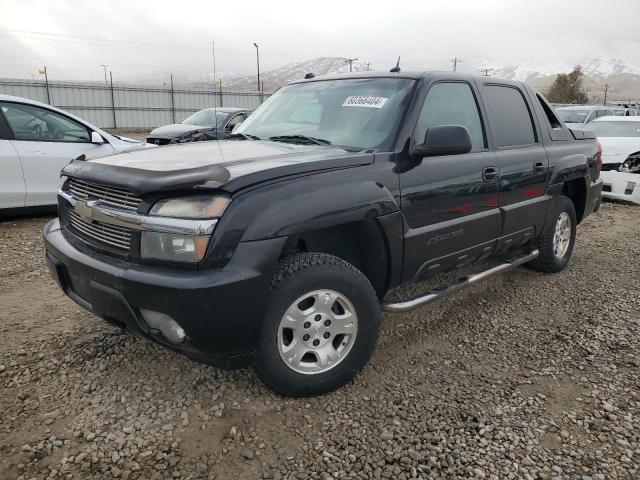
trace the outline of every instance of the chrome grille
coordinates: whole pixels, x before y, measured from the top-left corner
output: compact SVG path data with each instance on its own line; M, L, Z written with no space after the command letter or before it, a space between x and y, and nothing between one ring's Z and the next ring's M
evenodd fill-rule
M88 237L92 239L119 249L125 250L129 250L131 239L131 230L126 228L94 221L87 221L83 219L72 210L69 210L69 224L77 233L84 237Z
M68 189L71 194L77 198L84 199L98 200L101 205L118 208L131 211L137 211L138 207L141 203L141 199L125 189L92 183L77 179L71 178L68 185Z

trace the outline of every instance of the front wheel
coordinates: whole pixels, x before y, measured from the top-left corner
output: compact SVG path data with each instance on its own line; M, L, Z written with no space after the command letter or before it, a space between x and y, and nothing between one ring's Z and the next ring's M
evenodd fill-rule
M536 270L548 273L555 273L564 269L570 261L575 241L577 220L574 205L571 199L565 196L560 196L552 208L552 212L550 216L550 221L546 226L539 240L538 247L540 253L538 257L530 263L530 266Z
M367 362L372 355L378 336L380 313L378 298L368 279L352 265L337 257L321 253L303 253L290 256L281 261L272 285L271 302L265 316L259 347L256 356L255 366L257 374L266 385L277 393L288 396L308 396L326 393L347 384Z

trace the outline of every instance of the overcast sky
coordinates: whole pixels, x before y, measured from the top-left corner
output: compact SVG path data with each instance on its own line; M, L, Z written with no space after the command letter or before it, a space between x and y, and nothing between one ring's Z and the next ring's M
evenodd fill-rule
M215 39L218 71L248 74L255 72L255 42L259 43L261 67L266 70L289 63L321 56L356 57L378 69L387 69L402 53L402 65L408 68L431 66L443 68L453 56L469 61L480 58L502 65L532 60L578 62L581 58L612 57L640 66L640 0L514 0L360 1L334 0L299 1L210 0L206 1L74 0L0 0L0 76L37 77L37 67L47 64L51 78L100 80L104 73L100 64L108 64L116 79L131 79L160 72L207 72L211 70L211 41Z

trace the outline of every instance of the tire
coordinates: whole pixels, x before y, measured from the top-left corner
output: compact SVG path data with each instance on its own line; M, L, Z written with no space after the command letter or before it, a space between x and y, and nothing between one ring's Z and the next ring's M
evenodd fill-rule
M577 220L574 205L571 199L565 196L560 196L555 202L552 208L550 219L538 241L539 256L534 260L529 263L530 267L536 270L547 273L556 273L562 271L570 261L575 241ZM566 224L563 230L570 233L567 244L563 247L558 248L557 231L558 226L561 219L568 219L570 223L567 231Z
M337 257L322 253L299 253L287 257L280 262L272 283L270 303L266 312L255 360L255 368L258 376L267 387L281 395L295 397L319 395L332 391L350 382L371 357L378 338L380 318L380 308L378 298L368 279L352 265Z

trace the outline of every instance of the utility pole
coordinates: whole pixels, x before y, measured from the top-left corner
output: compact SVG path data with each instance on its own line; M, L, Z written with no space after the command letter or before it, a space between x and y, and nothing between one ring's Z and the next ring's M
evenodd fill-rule
M257 80L258 92L260 92L261 85L260 78L260 73L259 54L259 47L257 43L253 43L256 49L257 67Z
M44 68L39 70L39 74L44 74L45 78L45 82L47 97L47 104L51 104L50 94L50 90L48 80L48 75L47 68L45 65Z
M349 63L349 71L352 72L352 67L353 61L355 61L359 59L357 58L350 58L345 60L345 63Z
M485 69L480 69L480 71L484 72L484 76L490 76L490 72L494 69L492 68L483 68Z
M107 67L109 67L109 65L101 64L104 70L104 77L105 85L108 85L107 78Z
M457 64L462 61L461 60L460 58L454 57L455 58L450 61L453 63L453 71L456 72L457 70Z
M366 71L370 71L370 67L371 63L369 62L367 62L365 63L366 67Z
M606 106L607 96L609 84L607 82L604 86L605 88L604 92L604 96L603 105Z

